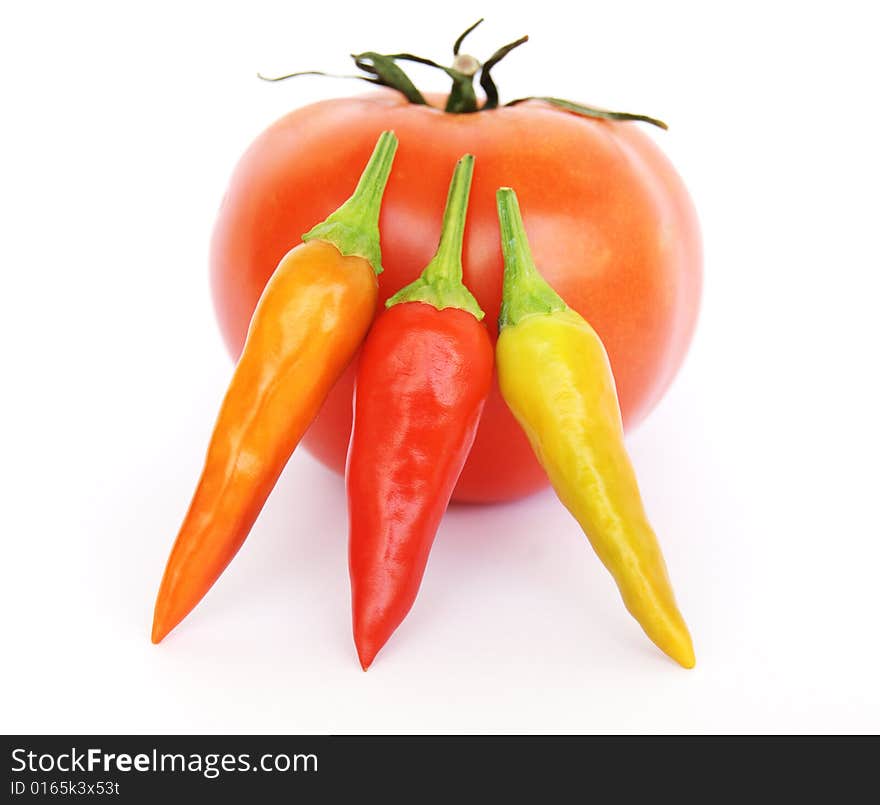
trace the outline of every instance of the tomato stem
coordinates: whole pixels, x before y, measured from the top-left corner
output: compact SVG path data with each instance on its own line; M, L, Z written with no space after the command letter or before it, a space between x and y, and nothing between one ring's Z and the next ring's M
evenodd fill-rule
M369 161L362 174L353 195L322 222L303 235L302 241L317 239L328 241L336 246L343 255L359 255L369 262L378 276L382 271L380 242L378 225L382 199L398 144L398 140L392 131L385 131L380 135Z
M510 52L521 45L528 41L529 37L526 35L517 40L506 45L497 50L486 62L482 68L480 80L480 84L484 91L486 96L486 100L482 109L489 110L494 109L498 106L499 94L494 80L491 75L492 68Z
M430 66L443 71L452 79L453 85L448 97L444 111L451 113L471 113L479 110L477 99L473 83L474 76L480 68L479 62L471 56L457 56L452 67L446 67L428 59L407 53L399 53L384 57L392 61L403 60Z
M539 273L534 263L521 215L516 193L510 187L497 190L496 198L504 263L502 301L499 318L499 332L506 326L514 326L529 315L546 314L566 309L566 304Z
M451 306L471 313L480 321L485 315L475 298L463 283L462 251L468 203L473 171L474 156L467 154L458 161L450 184L438 248L433 258L424 269L419 278L399 291L386 302L387 308L400 303L417 301L427 303L440 310Z
M453 56L458 56L462 44L465 38L484 21L484 18L480 18L463 32L456 40L453 46Z
M370 74L375 83L394 89L404 95L410 103L418 105L426 105L426 100L406 74L396 63L395 59L401 56L388 56L373 52L365 52L360 54L350 54L358 68Z
M411 104L420 105L428 104L424 96L397 62L406 61L417 63L443 71L453 81L444 111L456 114L490 111L499 107L499 92L490 71L513 50L528 41L529 37L524 36L499 48L482 64L472 56L460 53L461 46L467 35L482 23L481 18L461 34L453 46L454 60L452 66L445 66L434 61L408 53L385 54L369 51L352 55L356 65L365 75L342 76L311 70L296 72L277 77L257 76L268 81L280 81L303 75L320 75L337 78L355 78L400 92ZM639 114L612 111L576 103L551 96L528 96L508 102L503 106L514 106L527 101L542 101L562 110L589 118L619 121L635 121L644 122L666 129L667 125L659 119ZM476 73L486 98L481 106L478 101L474 84Z
M597 107L587 106L551 96L529 96L511 101L504 105L508 107L514 106L527 101L543 101L556 107L585 117L621 121L636 121L649 123L664 130L668 129L667 124L661 120L644 115L631 113L610 111Z

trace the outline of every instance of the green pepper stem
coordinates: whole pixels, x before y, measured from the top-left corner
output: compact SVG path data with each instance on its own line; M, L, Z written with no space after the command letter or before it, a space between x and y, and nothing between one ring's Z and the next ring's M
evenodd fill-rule
M451 283L461 283L463 275L462 257L465 223L473 172L474 156L467 154L459 160L454 171L448 192L441 230L441 235L437 251L433 259L424 270L422 276L427 279L445 280Z
M343 255L356 255L368 260L377 275L382 272L380 242L378 225L382 200L393 162L398 143L393 131L384 131L381 135L351 197L321 223L302 236L303 242L315 239L327 241L336 246Z
M449 307L455 307L471 313L480 321L485 315L474 297L463 283L462 253L467 209L473 172L474 156L467 154L458 161L449 188L438 248L433 258L425 268L419 278L399 291L385 303L389 307L399 303L417 301L429 304L440 310Z
M510 188L503 187L497 191L496 198L501 236L501 242L504 259L504 270L502 298L499 320L499 331L506 326L514 326L529 315L546 314L567 308L566 304L539 273L534 263L522 219L516 193Z
M365 224L378 227L380 208L385 187L387 183L398 144L397 138L392 131L384 131L379 137L369 161L362 174L351 198L344 203L340 210L350 207L361 213Z

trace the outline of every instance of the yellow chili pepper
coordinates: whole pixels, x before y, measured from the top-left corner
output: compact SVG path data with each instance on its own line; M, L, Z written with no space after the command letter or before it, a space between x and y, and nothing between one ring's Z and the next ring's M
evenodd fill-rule
M496 193L505 265L496 357L501 394L524 431L561 501L577 519L597 554L616 581L626 607L656 645L685 668L694 667L695 659L689 631L678 609L658 542L645 514L633 468L624 446L622 421L613 376L604 346L592 327L576 312L570 309L539 274L532 259L514 191L504 187Z

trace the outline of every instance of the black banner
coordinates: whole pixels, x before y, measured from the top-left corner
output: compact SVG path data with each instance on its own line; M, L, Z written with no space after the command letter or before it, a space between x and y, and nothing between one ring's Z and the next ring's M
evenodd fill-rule
M561 737L199 736L6 736L3 740L6 801L24 803L37 801L154 803L160 798L173 802L219 795L259 802L302 796L307 801L322 801L343 794L363 800L436 798L440 793L471 801L476 791L538 796L541 802L572 796L623 798L644 794L673 799L712 799L718 793L765 797L771 786L789 795L798 789L839 802L843 796L874 796L873 761L877 756L877 739L646 737Z

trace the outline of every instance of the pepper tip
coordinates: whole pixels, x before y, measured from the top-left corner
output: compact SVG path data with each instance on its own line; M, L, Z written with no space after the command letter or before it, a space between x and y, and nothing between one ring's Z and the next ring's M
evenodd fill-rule
M677 645L668 645L660 647L665 653L682 667L689 670L694 668L696 664L695 654L690 636L686 634Z
M370 647L363 646L356 642L356 648L359 662L363 671L366 672L371 665L378 651Z
M151 632L151 642L155 645L159 644L167 635L174 626L169 627L167 623L158 617L154 616Z
M161 642L165 635L159 630L154 626L152 630L150 639L152 644L157 645Z

